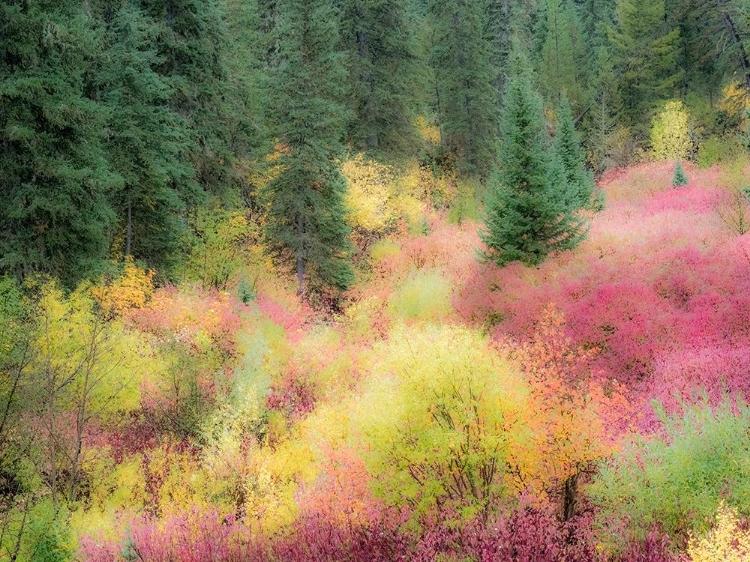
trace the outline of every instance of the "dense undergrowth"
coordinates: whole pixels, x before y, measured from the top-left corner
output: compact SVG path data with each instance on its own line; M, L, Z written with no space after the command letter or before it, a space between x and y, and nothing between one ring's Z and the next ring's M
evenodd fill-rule
M6 444L0 480L12 503L0 537L3 548L31 560L185 562L458 560L531 562L615 560L638 562L741 560L750 553L750 411L744 401L750 381L750 233L738 234L727 208L726 174L716 167L701 171L687 164L688 186L671 188L673 165L649 164L609 173L600 183L607 207L593 216L587 241L533 269L516 264L501 268L479 262L475 193L447 177L427 185L416 168L399 176L357 158L343 167L350 178L358 279L339 311L328 315L301 303L241 231L247 225L238 216L221 219L233 234L208 240L193 270L194 284L154 287L152 276L131 263L109 283L64 294L50 281L22 292L4 286L2 340L18 374L11 418L0 423L0 440ZM228 262L215 255L233 255L237 260L226 291L201 289L202 281Z

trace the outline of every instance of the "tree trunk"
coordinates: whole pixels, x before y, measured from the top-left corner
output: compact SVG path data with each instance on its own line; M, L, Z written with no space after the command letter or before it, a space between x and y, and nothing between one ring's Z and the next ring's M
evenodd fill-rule
M132 236L132 204L130 200L128 200L127 213L126 238L126 244L125 253L126 257L131 256Z
M297 295L301 298L304 293L304 259L302 246L297 251L296 267L297 281L298 284L297 289ZM304 231L304 223L302 214L299 214L297 218L297 229L300 247L304 243L303 239Z
M574 474L565 480L563 494L562 517L563 521L569 521L574 515L577 502L577 494L578 474Z
M724 12L723 14L726 27L738 49L740 66L741 66L743 72L746 89L750 92L750 64L748 61L748 57L740 36L736 28L733 20L731 16L728 12Z

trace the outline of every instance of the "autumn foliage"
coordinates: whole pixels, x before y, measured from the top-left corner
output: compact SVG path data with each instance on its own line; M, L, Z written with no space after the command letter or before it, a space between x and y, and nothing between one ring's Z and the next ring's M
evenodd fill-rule
M0 467L25 466L23 487L55 478L55 501L66 509L66 524L45 534L22 526L30 496L19 493L10 508L6 537L21 529L24 550L37 541L92 562L141 560L145 562L462 561L703 562L740 556L747 544L747 397L750 362L750 239L727 226L717 210L726 196L725 173L686 166L691 183L677 191L671 187L672 161L611 172L599 182L607 207L591 217L590 237L578 248L531 268L515 264L502 268L478 262L477 222L451 219L463 186L447 175L422 186L420 168L383 167L357 155L343 169L354 187L348 196L358 248L358 281L332 313L298 301L293 287L251 248L226 250L249 261L216 288L209 284L157 285L153 274L128 261L119 275L69 294L42 282L28 302L1 285L4 359L0 395L15 413L32 389L11 386L28 374L49 387L71 380L25 413L21 424L0 425L0 443L31 447L37 466L0 452ZM30 335L39 354L25 357L23 333ZM20 313L31 305L41 321ZM230 230L244 224L233 216Z

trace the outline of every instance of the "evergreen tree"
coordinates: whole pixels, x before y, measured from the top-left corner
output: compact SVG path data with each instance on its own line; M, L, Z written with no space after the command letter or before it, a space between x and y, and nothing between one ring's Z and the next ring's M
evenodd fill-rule
M232 175L231 131L234 120L243 116L231 115L229 100L231 93L228 81L229 72L227 62L227 38L224 28L223 14L219 0L141 0L144 10L162 26L156 45L162 61L156 71L173 82L171 107L184 118L188 126L192 143L190 158L196 172L195 178L205 191L224 197Z
M589 51L593 53L608 44L607 30L614 25L616 17L617 0L585 0L582 2L577 2L582 26L582 31L589 46Z
M577 109L581 110L586 104L589 92L585 88L590 81L588 76L589 64L586 45L582 35L576 11L563 0L549 0L547 5L546 24L546 32L542 50L540 81L545 98L557 104L563 92Z
M680 79L680 74L676 65L679 49L679 28L668 28L665 22L665 11L664 0L618 0L618 27L610 33L620 77L619 82L620 95L622 100L622 117L626 125L633 127L637 138L644 139L654 111L659 102L672 96Z
M261 63L263 55L263 39L260 31L261 25L260 11L257 0L225 0L224 23L226 30L226 53L228 81L227 111L231 118L229 119L228 140L233 158L250 158L254 159L267 153L269 141L265 120L262 84L267 80Z
M183 119L168 106L173 93L169 81L153 70L160 62L155 43L156 27L132 2L127 1L114 15L106 35L109 49L107 59L100 76L103 101L110 107L110 117L106 146L112 167L123 179L122 189L111 196L124 234L124 253L146 261L151 266L167 267L171 263L185 228L183 214L185 200L195 199L199 189L191 180L194 174L188 158L189 132Z
M484 3L471 0L432 0L431 9L435 23L433 64L437 86L437 111L444 145L456 158L457 169L461 175L487 176L492 167L496 149L497 107L493 83L497 74L492 64L491 44L487 35L487 15Z
M480 235L487 248L484 257L502 266L515 260L530 265L539 265L550 253L575 247L583 239L585 232L583 220L576 216L563 165L558 156L550 148L551 143L546 130L541 96L535 91L527 74L521 71L510 78L505 93L501 129L500 168L491 181L484 228Z
M563 166L569 193L571 197L570 204L573 208L584 208L590 203L593 192L594 184L593 174L585 168L585 155L581 145L580 135L576 130L568 98L563 94L559 107L557 118L557 127L554 142L555 153L559 158Z
M279 20L277 30L279 41L278 66L271 77L270 91L275 103L274 118L279 141L283 147L279 160L280 172L267 186L268 212L265 234L270 255L280 264L296 271L299 294L327 288L344 291L352 282L352 271L348 262L349 241L343 200L346 184L335 161L340 152L346 116L341 100L346 75L342 51L338 51L338 13L327 0L279 0L277 7Z
M534 52L536 43L534 36L541 18L540 0L487 0L485 8L487 15L487 32L491 46L490 51L492 67L495 73L494 83L498 104L501 100L509 70L511 54L515 43L529 53Z
M612 57L607 48L601 47L597 53L596 78L591 106L587 122L587 144L591 158L591 163L596 173L602 173L606 169L616 164L610 149L616 132L619 109L619 103L618 80L614 69Z
M348 134L353 145L360 149L385 151L394 155L413 151L417 141L415 118L420 101L421 85L424 73L417 43L416 13L409 0L345 0L342 41L348 54L351 87L350 94L351 117Z
M688 184L688 179L683 168L681 161L677 160L672 180L672 187L679 187L684 186Z
M114 185L99 139L106 117L103 107L88 96L89 71L94 65L92 58L98 51L93 21L84 13L80 1L61 0L57 2L0 2L0 176L2 183L0 207L0 270L13 273L20 277L39 272L54 274L70 285L95 271L106 256L113 214L104 194Z

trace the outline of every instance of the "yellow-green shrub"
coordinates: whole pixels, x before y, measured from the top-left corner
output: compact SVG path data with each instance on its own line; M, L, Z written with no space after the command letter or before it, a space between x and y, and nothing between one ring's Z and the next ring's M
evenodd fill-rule
M516 491L514 479L506 472L506 466L524 467L524 458L530 436L522 419L528 408L529 393L525 384L477 332L460 327L434 326L419 328L401 326L393 331L389 340L374 351L380 360L373 368L369 383L353 416L353 426L361 430L367 465L375 481L375 492L391 505L413 507L417 514L431 509L451 506L470 516L482 510L500 507L501 498Z
M449 316L452 310L451 301L451 286L449 281L436 271L419 271L412 274L396 291L391 298L389 305L391 313L398 318L428 321L436 321Z
M687 156L691 146L688 127L689 115L681 101L670 101L665 104L663 109L653 120L651 132L651 141L653 158L657 160L676 160L683 159Z
M370 252L373 265L376 265L380 263L385 259L397 256L401 253L401 248L399 244L389 239L383 239L373 245Z

